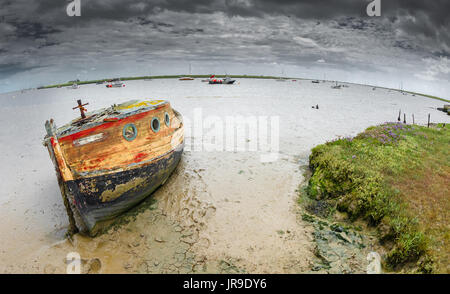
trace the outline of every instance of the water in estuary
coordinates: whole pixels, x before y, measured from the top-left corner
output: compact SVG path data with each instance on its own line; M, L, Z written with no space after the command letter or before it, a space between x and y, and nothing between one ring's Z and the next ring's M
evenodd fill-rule
M369 126L397 119L399 109L406 113L408 123L414 113L416 123L425 124L429 112L433 121L450 122L449 116L434 109L442 106L442 102L420 96L404 95L399 92L351 84L341 89L332 89L333 82L316 84L301 80L280 83L273 80L241 79L234 85L209 85L200 81L179 81L175 79L126 82L126 87L109 89L102 85L85 85L77 89L60 89L31 90L0 94L0 142L1 177L0 206L1 221L0 226L0 273L64 273L66 269L66 254L76 251L82 257L82 272L121 273L133 272L146 273L207 272L292 273L309 272L314 267L316 246L314 239L314 227L301 218L302 210L297 203L297 189L303 180L302 166L307 165L310 149L314 146L339 137L353 136ZM58 126L80 115L71 109L78 99L89 102L88 111L133 99L168 99L192 126L186 130L186 148L179 166L169 180L145 202L122 218L108 233L94 239L76 235L69 241L64 236L68 223L53 167L42 141L45 134L44 121L53 117ZM201 144L201 138L211 138L211 133L226 135L227 117L232 117L233 121L259 119L268 122L269 139L248 134L244 150L230 151L228 143L209 139L209 145ZM266 145L279 152L269 160L265 159L260 147ZM351 272L361 272L363 265L357 263ZM256 151L249 147L255 139L257 143ZM269 128L277 122L277 133ZM201 135L194 128L200 122Z

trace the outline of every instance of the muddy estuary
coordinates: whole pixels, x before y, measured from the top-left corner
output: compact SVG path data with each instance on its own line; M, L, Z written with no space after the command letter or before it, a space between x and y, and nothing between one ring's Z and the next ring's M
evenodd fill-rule
M130 81L122 88L107 89L104 85L88 85L75 89L31 90L0 95L2 106L0 110L1 170L0 212L2 221L0 225L0 273L66 273L66 254L76 251L82 258L82 272L91 273L293 273L318 272L365 272L366 252L373 250L370 234L363 235L305 218L303 208L297 203L298 191L311 148L332 139L355 135L369 126L397 119L399 109L406 113L408 121L414 113L416 123L425 124L429 112L433 121L450 122L448 115L436 110L443 102L419 96L352 84L340 89L331 89L332 83L313 84L309 81L289 81L281 83L270 80L242 79L235 85L210 85L197 81L162 80ZM184 117L190 126L186 130L186 148L179 166L167 182L143 203L119 219L106 233L94 238L76 235L71 239L65 239L68 221L52 164L42 142L45 133L44 121L53 117L58 127L79 115L72 109L78 99L89 102L88 111L133 99L167 99ZM211 130L226 137L227 117L235 121L268 121L268 138L243 133L246 144L242 150L211 138ZM317 252L328 257L332 267L321 267ZM328 234L335 237L336 245L317 244ZM317 225L331 229L318 233ZM278 129L271 129L278 121ZM246 129L238 125L232 129Z

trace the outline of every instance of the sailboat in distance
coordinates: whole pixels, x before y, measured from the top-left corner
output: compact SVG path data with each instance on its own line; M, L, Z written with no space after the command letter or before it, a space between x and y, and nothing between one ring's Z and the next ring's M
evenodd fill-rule
M277 79L276 80L276 81L281 82L286 82L286 78L284 76L284 69L282 69L282 71L281 76Z
M151 70L149 70L149 77L144 79L144 81L152 81L153 79L151 77Z
M184 76L186 77L180 77L179 80L182 81L194 80L194 78L189 76ZM189 75L191 75L191 63L189 63Z

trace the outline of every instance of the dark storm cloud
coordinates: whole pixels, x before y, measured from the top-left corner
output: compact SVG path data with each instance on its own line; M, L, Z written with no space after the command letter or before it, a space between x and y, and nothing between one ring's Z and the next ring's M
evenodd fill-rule
M437 65L438 70L423 70L421 77L429 80L437 78L441 72L447 73L447 59L450 55L450 36L449 21L450 1L440 0L429 1L409 0L382 0L382 17L368 17L365 10L369 0L199 0L80 0L82 17L70 17L66 15L67 0L13 1L0 0L0 67L0 73L3 77L32 69L36 66L65 69L68 65L77 70L85 72L110 62L127 63L140 60L139 64L164 59L176 62L199 61L254 63L272 65L277 73L281 64L323 69L328 68L347 71L380 73L391 72L402 66L410 73L412 68L433 67Z
M23 33L24 19L35 19L39 22L31 22L35 27L27 27L27 32L23 37L39 37L43 32L44 22L48 25L71 25L75 21L84 21L104 19L122 20L134 17L146 17L157 14L163 10L192 13L212 13L220 11L232 16L250 16L261 17L265 15L281 15L303 19L333 19L346 18L348 22L341 20L339 24L343 26L350 25L357 29L364 29L366 24L363 19L368 18L366 14L366 7L370 0L241 0L157 0L153 1L133 0L113 0L81 1L83 19L71 19L65 15L65 9L68 1L45 0L33 2L16 0L17 1L7 1L3 6L6 21L16 21L19 26L20 32ZM447 48L443 48L447 51L450 46L450 1L444 0L425 1L421 0L381 0L382 8L382 17L395 23L396 27L410 34L419 34L426 39L433 38L439 43L443 43ZM356 21L350 18L360 18ZM20 15L21 10L25 15ZM17 18L23 20L17 22Z
M20 38L45 38L47 35L60 32L62 31L37 22L28 22L24 21L26 22L12 22L10 23L16 27L16 36Z

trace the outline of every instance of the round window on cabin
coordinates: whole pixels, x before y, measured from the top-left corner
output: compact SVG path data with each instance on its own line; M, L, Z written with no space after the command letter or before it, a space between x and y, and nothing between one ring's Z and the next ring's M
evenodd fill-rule
M168 113L166 111L165 116L165 123L167 127L170 127L170 117Z
M156 133L159 131L160 127L160 122L158 118L156 117L154 117L151 122L151 126L153 131Z
M127 141L131 141L135 139L137 135L137 129L135 125L133 124L128 124L124 126L123 131L123 136Z

